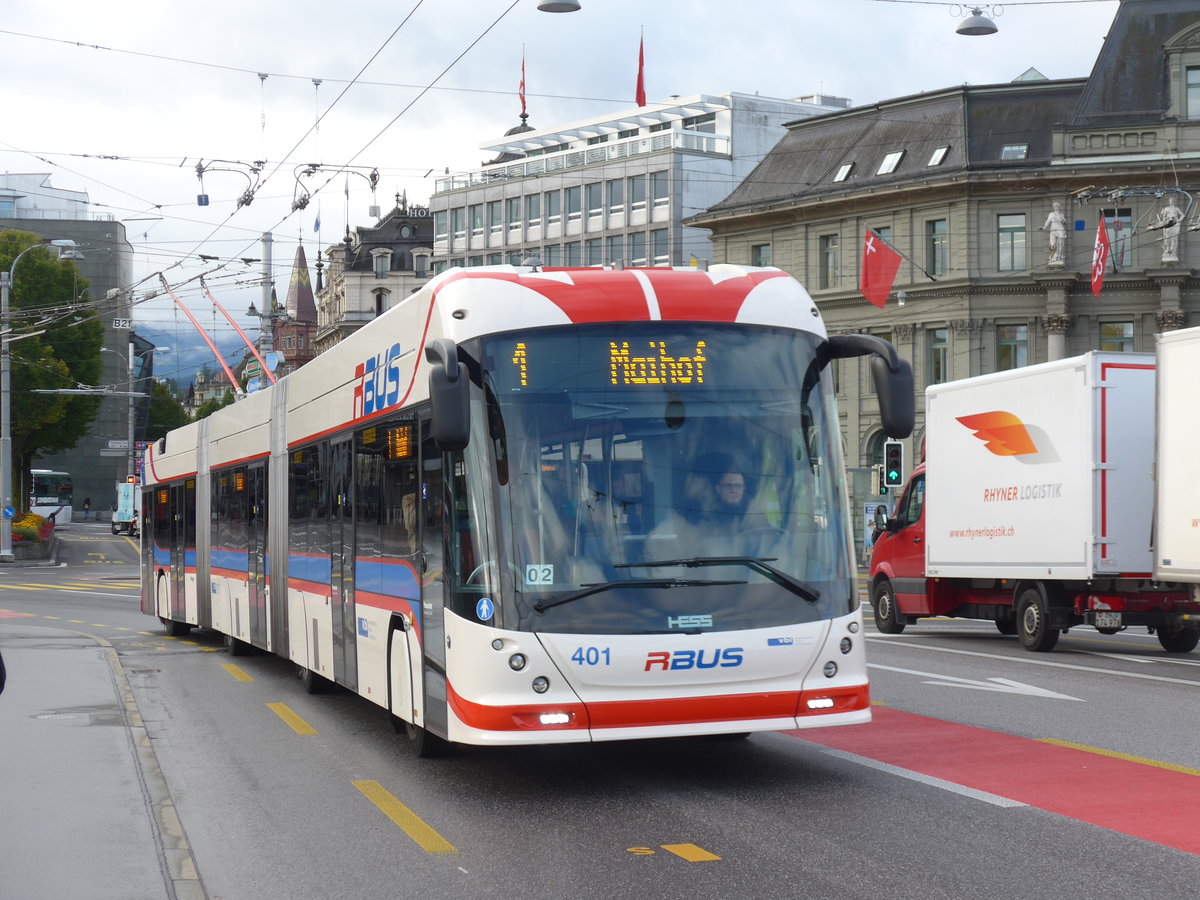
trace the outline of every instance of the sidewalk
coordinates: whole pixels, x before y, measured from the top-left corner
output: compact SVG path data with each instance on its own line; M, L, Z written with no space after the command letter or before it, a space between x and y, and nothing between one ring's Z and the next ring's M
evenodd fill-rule
M0 702L0 795L4 799L0 843L0 894L7 900L58 900L72 896L92 900L201 900L206 896L196 876L191 855L119 659L107 641L11 615L0 619L0 642L8 677Z

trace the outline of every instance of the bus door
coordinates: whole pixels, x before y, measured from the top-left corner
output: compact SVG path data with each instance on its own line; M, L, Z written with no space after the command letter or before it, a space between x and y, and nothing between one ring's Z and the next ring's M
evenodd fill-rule
M443 735L448 733L445 638L444 629L445 580L444 565L449 556L447 547L449 520L445 490L443 455L429 434L429 421L426 417L421 423L421 474L419 487L421 534L421 553L418 567L421 574L421 619L423 623L423 702L425 727Z
M330 512L331 532L330 540L331 560L331 602L334 672L336 682L351 690L357 690L357 664L355 587L354 583L355 543L353 501L352 440L346 439L332 444L330 462L331 508Z
M169 592L170 618L181 622L186 620L185 568L186 556L184 517L186 506L184 484L177 484L170 487L169 528L170 565Z
M249 466L247 473L247 583L250 641L253 645L269 650L267 628L266 553L268 520L267 516L266 471L263 462Z

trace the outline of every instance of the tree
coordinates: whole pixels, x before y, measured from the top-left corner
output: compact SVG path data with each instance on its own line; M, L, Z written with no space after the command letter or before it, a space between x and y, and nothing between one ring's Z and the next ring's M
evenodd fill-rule
M231 405L234 401L234 395L231 388L226 390L220 399L214 398L204 402L196 411L194 419L199 420L205 418L214 412L226 406Z
M146 442L153 442L165 436L168 431L182 426L190 421L188 414L169 386L155 380L151 385L151 392L148 420L145 435Z
M94 310L78 302L88 284L70 260L59 260L52 249L37 246L43 239L35 233L8 229L0 231L0 267L8 271L19 254L31 247L15 268L10 297L11 414L12 426L12 454L15 472L14 485L27 485L30 465L36 455L70 449L88 432L101 404L99 397L37 394L33 390L50 390L97 384L102 370L100 352L104 329ZM25 494L14 490L14 498Z

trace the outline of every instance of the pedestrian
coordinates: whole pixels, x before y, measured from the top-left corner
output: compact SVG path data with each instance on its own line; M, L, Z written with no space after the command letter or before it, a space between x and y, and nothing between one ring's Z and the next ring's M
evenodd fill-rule
M91 505L90 497L85 497L83 501L83 517L84 521L89 521Z

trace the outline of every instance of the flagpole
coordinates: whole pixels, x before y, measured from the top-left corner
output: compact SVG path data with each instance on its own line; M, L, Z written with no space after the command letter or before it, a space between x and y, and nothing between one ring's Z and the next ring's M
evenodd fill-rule
M918 263L903 251L898 248L885 238L877 231L869 226L867 226L867 230L871 233L890 249L924 274L930 281L937 282L938 278L930 274L923 266Z

